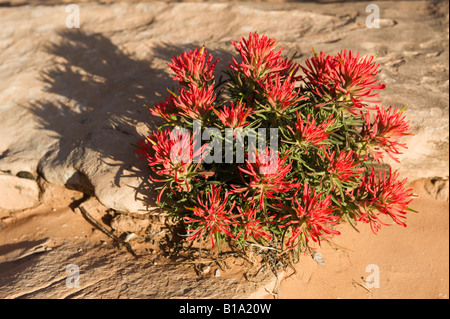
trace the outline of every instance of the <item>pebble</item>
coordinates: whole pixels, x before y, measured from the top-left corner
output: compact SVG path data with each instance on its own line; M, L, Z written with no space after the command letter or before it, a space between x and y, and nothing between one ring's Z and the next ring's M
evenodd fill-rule
M202 271L205 275L206 274L210 272L211 268L210 266L206 266Z

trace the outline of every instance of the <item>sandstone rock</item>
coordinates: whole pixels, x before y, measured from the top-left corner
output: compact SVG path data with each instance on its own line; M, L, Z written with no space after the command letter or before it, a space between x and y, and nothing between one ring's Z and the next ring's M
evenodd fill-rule
M312 48L332 54L344 49L360 51L362 55L377 54L381 81L389 84L380 96L386 106L407 107L405 111L415 135L404 139L410 147L401 158L401 164L389 163L410 179L448 177L449 127L448 61L449 55L448 40L448 3L429 4L426 0L407 3L388 2L379 4L384 23L380 29L366 29L365 3L270 3L164 3L160 2L99 4L95 3L80 3L81 29L67 29L65 5L43 6L0 7L2 26L0 33L0 171L8 171L14 175L25 171L34 176L41 175L49 182L95 195L104 206L123 212L147 213L156 207L154 186L149 180L145 161L137 158L132 145L147 135L157 122L143 106L159 102L167 93L166 88L174 86L167 63L172 56L204 44L220 60L217 72L225 68L235 51L229 42L256 30L281 40L285 57L295 54L295 60L301 63L312 55Z
M133 218L133 217L122 214L118 214L120 215L115 216L111 222L111 227L115 230L120 232L131 233L139 233L145 231L150 225L150 220L146 219Z
M109 245L97 245L87 242L71 243L20 259L14 259L14 251L10 253L11 259L2 264L0 280L0 299L92 299L127 299L131 298L142 299L158 299L185 298L192 299L245 298L258 290L259 286L231 278L216 277L206 278L198 278L192 268L156 263L151 263L146 259L137 260L125 252L121 252ZM79 287L66 285L67 277L72 273L66 269L70 265L76 265L79 270Z
M0 173L0 210L17 211L33 207L39 204L39 200L40 190L38 184L32 179L21 178L8 174Z
M89 199L83 201L80 205L80 207L84 208L85 211L88 212L91 217L100 222L101 221L106 218L107 218L108 212L108 208L104 206L94 197L90 197Z
M449 180L447 179L438 178L434 178L429 180L425 183L424 187L427 192L428 193L436 199L439 200L449 201Z
M408 106L404 112L410 120L414 135L405 139L409 148L401 158L402 163L388 162L411 180L428 178L430 182L423 187L437 199L448 197L449 112L448 105L448 2L410 1L379 1L382 22L381 29L366 29L366 2L290 3L134 3L117 3L103 5L87 0L0 0L0 172L0 192L0 219L4 207L32 206L38 196L34 180L39 174L52 184L43 196L51 196L54 203L70 204L70 198L82 199L78 191L64 196L55 191L60 185L95 196L107 207L124 212L146 213L154 207L154 186L148 182L146 164L135 156L132 144L146 135L156 122L142 105L157 102L167 93L166 88L173 85L166 63L173 55L205 44L214 55L221 58L218 68L224 68L234 51L229 42L256 30L278 38L286 56L296 53L295 60L301 62L312 55L312 50L334 53L343 49L359 50L363 54L376 54L381 69L380 78L388 87L381 95L385 105ZM168 265L154 254L150 261L145 258L138 260L108 244L89 243L84 238L77 243L63 240L50 250L40 250L41 239L33 219L27 228L19 228L14 236L8 237L9 231L2 230L0 289L0 298L247 298L258 286L223 275L199 279L191 268ZM330 247L327 263L338 266L336 273L325 269L326 277L317 272L317 264L308 258L314 265L300 268L293 289L309 292L317 285L321 297L336 289L338 296L347 297L345 287L351 278L357 278L374 256L389 267L383 275L390 283L377 297L428 297L448 297L448 246L448 213L429 208L426 200L417 219L411 218L407 230L411 230L406 238L391 232L373 242L366 239L347 237L349 243L361 243L358 253L333 258ZM60 223L66 233L77 217L70 211L70 218L55 212L49 213L41 226L57 223L44 234L54 236L54 228ZM67 3L80 3L81 26L79 30L65 28ZM68 274L65 270L68 264L78 264L82 275L79 288L69 288L64 284ZM112 225L126 232L134 230L136 220L120 213ZM103 209L92 200L81 204L97 219L101 218ZM37 254L26 255L31 249L38 246ZM263 286L276 287L274 281ZM404 289L409 285L410 294L405 294ZM361 290L351 296L361 297ZM302 297L317 298L303 293Z

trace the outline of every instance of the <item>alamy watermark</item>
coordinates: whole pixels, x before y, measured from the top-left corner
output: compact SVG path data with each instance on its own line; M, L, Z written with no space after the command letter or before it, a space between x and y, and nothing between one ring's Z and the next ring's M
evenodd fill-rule
M374 4L370 4L366 6L366 13L370 13L366 18L365 24L367 28L380 28L380 10L378 5Z
M170 151L172 161L176 163L180 160L180 153L182 159L186 159L191 153L194 154L190 160L195 163L203 162L208 164L215 163L243 163L246 161L250 163L260 163L260 174L272 174L276 172L278 161L278 128L260 128L256 129L252 128L226 128L223 133L217 128L208 128L202 129L200 121L196 120L193 123L193 135L191 140L191 132L183 128L178 127L172 130L170 136L175 143ZM201 154L200 149L203 142L208 142L208 146L205 153ZM245 151L245 140L247 140L247 155Z
M66 268L66 273L70 273L69 274L66 278L66 287L69 288L79 288L80 286L80 271L78 266L74 264L69 264Z
M365 281L366 287L370 289L375 288L380 288L380 270L378 265L374 264L370 264L366 266L366 272L371 273L366 277Z
M69 13L66 18L66 27L69 28L80 28L80 10L78 5L74 4L71 4L66 6L65 11L67 13Z

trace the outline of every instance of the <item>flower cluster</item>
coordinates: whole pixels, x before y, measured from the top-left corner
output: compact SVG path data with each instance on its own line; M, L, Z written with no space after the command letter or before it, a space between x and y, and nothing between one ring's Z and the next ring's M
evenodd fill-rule
M376 78L379 65L373 63L373 56L362 59L359 57L359 53L343 50L335 56L326 55L322 52L306 62L306 67L301 67L306 75L306 83L315 94L327 102L338 102L351 113L355 114L357 110L364 107L366 102L378 102L371 99L377 98L379 93L374 90L385 89L385 84L379 84Z
M294 208L285 207L284 210L293 210L292 214L280 218L290 220L279 227L288 227L292 224L292 231L290 237L287 242L287 245L294 243L299 237L305 246L310 239L316 242L333 234L339 235L341 233L331 228L339 223L340 216L334 214L335 207L331 202L331 195L325 196L321 193L317 195L315 189L306 183L303 186L303 191L300 196L297 195L300 189L295 192L291 205Z
M174 57L169 65L180 88L150 109L152 115L160 117L164 123L144 140L138 143L138 153L148 160L152 179L162 185L157 201L164 210L170 212L185 226L187 241L206 240L213 246L224 241L245 248L251 242L286 249L309 250L312 244L339 234L336 228L344 219L354 223L368 223L375 233L390 220L405 227L404 219L413 195L397 172L376 170L386 154L396 160L406 146L399 138L412 134L402 110L380 106L378 90L385 89L377 80L378 65L374 63L374 57L360 57L358 53L343 50L335 55L316 54L302 65L283 57L277 40L252 32L248 37L232 43L238 54L229 64L229 69L225 71L226 80L217 85L214 72L217 63L204 47ZM298 70L303 70L305 77L298 76ZM202 134L201 129L210 129L207 134ZM208 135L210 140L202 141Z
M179 56L173 57L172 64L168 64L176 75L172 78L180 84L186 86L191 85L193 86L198 85L202 86L203 84L212 80L214 76L214 70L218 60L212 63L213 56L210 53L207 57L207 51L203 48L201 49L196 49L195 51L185 52Z

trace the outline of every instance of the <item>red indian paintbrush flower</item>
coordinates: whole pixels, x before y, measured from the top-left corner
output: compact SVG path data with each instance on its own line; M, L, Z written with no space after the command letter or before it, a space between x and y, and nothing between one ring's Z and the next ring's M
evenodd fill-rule
M174 140L170 130L164 130L166 131L156 132L146 138L148 142L152 147L153 151L153 155L149 154L148 158L149 164L154 172L160 176L175 175L181 172L186 172L186 165L188 165L192 162L190 155L189 148L190 136L186 135L178 140ZM170 152L174 145L179 142L182 142L188 146L188 148L179 147L179 152ZM185 152L181 151L185 150Z
M380 218L389 217L397 224L406 227L406 224L401 220L406 218L406 213L409 204L412 200L413 190L405 188L406 178L401 181L398 180L399 172L392 173L389 169L389 173L383 172L376 173L372 167L371 173L364 177L362 184L356 191L355 201L359 204L359 210L360 216L356 221L362 221L370 224L372 231L376 234L382 225L389 225Z
M276 198L277 193L283 193L288 191L298 185L290 181L286 180L286 175L292 170L292 162L286 165L285 164L288 157L287 153L284 158L280 159L279 160L277 151L271 150L267 147L264 154L264 152L257 153L257 152L250 153L249 157L246 161L246 169L239 167L239 170L249 176L250 180L248 187L254 190L259 197L260 203L260 209L263 210L263 204L264 198ZM243 188L234 190L238 191L242 191L248 188Z
M215 110L214 110L223 124L224 125L230 128L244 127L251 123L246 122L247 117L254 113L252 108L246 108L244 103L238 101L235 105L232 101L230 107L224 107L220 112Z
M307 98L303 96L299 96L299 90L295 88L295 83L289 76L282 80L280 76L281 75L277 74L270 79L266 80L265 83L260 82L263 89L269 105L271 109L281 115L287 109L296 105L300 101L307 99Z
M253 203L250 207L250 204L243 209L239 206L236 207L239 212L239 214L235 216L236 221L238 217L241 220L236 224L243 228L236 236L238 239L242 234L247 242L252 239L259 242L261 238L262 239L271 240L272 238L265 229L265 224L261 222L261 220L257 218L257 209ZM268 217L273 218L274 216Z
M213 86L205 87L201 88L194 86L186 89L184 88L180 89L180 94L174 102L176 106L180 109L180 113L194 120L198 120L202 121L205 120L214 106L214 102L216 97Z
M328 173L337 178L341 181L348 181L360 177L364 171L364 167L355 168L361 161L354 158L353 150L349 150L348 152L344 151L339 152L336 157L336 150L331 153L325 149L325 155L329 163L327 169Z
M314 93L322 97L335 98L334 84L329 77L329 73L333 72L337 67L337 61L333 57L329 55L325 55L325 52L320 52L320 54L310 59L305 61L306 67L301 66L306 76L306 83L309 84Z
M366 116L365 128L363 127L362 135L367 144L367 150L370 155L380 163L383 156L383 150L394 160L399 163L399 160L394 155L402 154L398 148L407 148L406 144L397 142L397 139L407 135L411 135L408 121L406 121L405 116L396 107L395 109L391 107L387 110L382 107L377 107L373 122L371 119L371 113L367 111Z
M305 182L303 186L303 192L300 199L298 198L299 188L294 194L291 207L283 206L287 211L292 210L295 212L284 217L280 220L289 219L289 220L286 224L279 226L282 228L287 227L292 225L292 232L286 244L288 246L293 244L299 236L307 242L311 239L315 242L320 242L321 239L329 238L329 235L339 235L340 232L331 228L339 223L340 217L332 214L336 209L332 204L330 194L324 198L322 193L316 194L315 188Z
M172 79L179 82L179 84L185 86L190 85L203 86L206 82L211 81L214 77L214 70L219 58L211 64L212 59L212 55L207 56L207 52L205 48L197 49L195 51L185 52L178 56L172 58L172 63L167 63L176 75Z
M157 116L163 118L167 122L172 123L176 121L177 120L177 116L179 112L179 108L175 105L173 96L172 96L165 98L165 101L161 101L161 102L157 104L155 103L154 107L149 109L152 115Z
M289 126L286 127L293 133L295 139L300 147L304 147L306 154L309 146L325 147L323 143L328 137L332 132L329 128L334 124L334 118L320 124L316 124L316 119L313 117L311 121L311 114L307 114L306 123L301 116L301 114L297 111L297 120L295 124L295 130Z
M150 166L154 173L165 178L165 180L172 180L176 182L180 191L185 191L190 189L190 180L193 174L199 167L199 163L194 163L193 158L199 157L202 159L205 155L205 150L208 144L206 143L197 149L190 132L174 131L167 130L159 132L155 132L145 140L147 154L146 155ZM154 181L160 181L155 179L151 177Z
M185 216L184 220L186 224L195 223L198 227L187 231L192 234L188 238L190 241L201 237L205 232L210 234L210 236L213 247L215 246L214 236L219 233L223 233L233 238L230 227L234 223L231 212L236 202L232 203L230 208L226 209L228 202L228 192L225 192L222 202L221 187L217 187L213 184L211 187L211 191L207 192L205 196L205 192L202 192L197 198L198 206L189 209L193 211L193 217ZM205 201L201 198L206 197Z
M277 43L276 39L269 39L266 35L260 36L258 33L250 34L248 39L241 38L240 42L231 41L232 44L239 53L242 59L241 63L237 62L234 57L232 58L233 62L229 64L230 68L235 71L240 72L249 78L256 80L262 80L272 73L284 70L292 65L285 63L281 60L281 52L283 49L276 51L276 47Z
M355 54L351 51L344 50L338 53L339 65L339 70L338 74L342 81L337 85L337 89L339 90L347 96L351 98L355 105L364 102L370 102L372 98L378 97L379 93L375 93L372 91L386 88L384 84L379 84L377 78L379 64L373 64L374 56L367 57L361 59L358 52Z
M354 108L358 108L367 107L364 102L376 103L380 101L373 101L372 99L378 97L379 93L375 93L373 90L384 89L386 85L380 84L376 78L379 65L373 63L374 56L360 58L359 53L343 50L336 56L327 56L322 52L306 62L306 68L302 67L307 79L307 83L313 87L316 94L323 97L340 102L352 102L352 106L348 107L348 111L355 114Z

